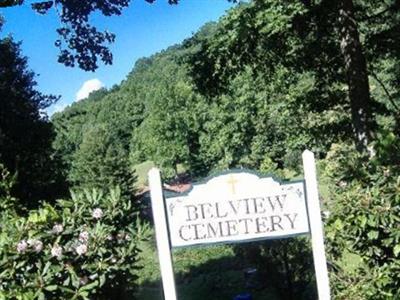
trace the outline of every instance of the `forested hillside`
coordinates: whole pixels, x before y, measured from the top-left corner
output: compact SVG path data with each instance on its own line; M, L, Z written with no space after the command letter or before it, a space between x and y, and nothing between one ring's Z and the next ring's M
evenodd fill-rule
M121 157L120 167L126 166L126 172L139 163L149 160L161 167L168 178L175 176L180 165L195 177L219 169L245 167L267 170L274 168L299 169L300 153L306 148L313 150L320 158L324 158L333 143L351 143L353 136L352 104L349 98L349 89L340 52L340 35L329 31L332 20L322 19L319 15L329 14L329 9L321 6L308 10L298 3L285 7L256 3L249 5L242 5L232 11L218 23L208 24L182 44L170 48L149 58L140 59L123 83L108 90L96 91L86 99L76 103L51 118L57 132L55 147L67 166L68 179L73 184L95 184L90 178L89 165L85 166L85 157L94 160L100 157L110 164L117 163L112 157ZM396 61L392 50L388 49L386 55L371 55L371 104L368 108L374 116L368 122L376 135L388 135L395 130L397 113L396 98ZM108 171L93 170L95 178ZM368 37L376 28L366 27ZM269 23L271 18L278 18L281 22ZM309 22L302 29L300 22ZM307 33L307 26L316 32Z
M138 165L151 162L161 168L164 178L171 181L183 172L195 181L216 171L244 167L290 179L302 177L301 154L307 148L317 155L331 287L335 299L396 299L400 297L400 232L399 228L400 186L400 47L400 1L255 1L237 5L217 22L207 24L186 40L150 57L139 59L124 81L110 89L100 89L46 120L38 111L56 99L36 92L33 73L27 71L27 63L13 39L2 39L0 45L9 56L0 59L0 89L4 111L0 111L0 168L0 199L5 212L0 215L3 225L18 221L19 227L5 226L0 234L0 300L2 295L2 284L15 292L3 295L15 297L19 294L55 296L77 295L83 298L90 294L103 297L130 294L134 286L133 277L137 275L139 284L152 290L159 277L153 256L154 247L150 242L141 257L137 247L148 228L139 221L131 222L140 208L136 201ZM256 266L267 283L258 290L258 296L285 299L315 299L315 289L308 239L263 242L242 246L179 252L177 281L187 296L194 292L186 289L201 280L204 290L190 299L202 299L212 291L219 297L231 297L227 289L235 289L239 265L246 263ZM46 258L22 279L16 276L31 259L27 256L37 251L25 240L39 238L48 242L47 259L59 259L51 267L50 286L41 285L39 291L23 285L26 280L43 282ZM73 270L65 268L56 246L63 244ZM30 103L23 114L10 104L14 98ZM236 269L233 273L219 274L210 262ZM51 202L60 197L68 198L67 187L72 191L72 199L39 206L39 199ZM6 88L18 80L26 83L17 92ZM35 138L27 134L23 140L15 138L27 128L31 128ZM207 281L202 277L206 271L212 273L213 278ZM96 254L106 266L97 266ZM100 279L89 279L92 271ZM71 291L59 288L65 283ZM21 128L9 124L18 121ZM63 271L62 281L56 274ZM40 206L36 211L25 209ZM139 273L137 260L142 261ZM59 235L55 241L50 234Z

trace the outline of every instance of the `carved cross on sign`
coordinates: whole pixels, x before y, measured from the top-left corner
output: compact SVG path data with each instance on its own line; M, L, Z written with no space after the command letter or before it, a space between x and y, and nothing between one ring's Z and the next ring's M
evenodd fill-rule
M227 182L231 187L232 194L235 194L236 193L235 186L235 184L239 181L237 180L231 175L230 176L230 177L228 181Z

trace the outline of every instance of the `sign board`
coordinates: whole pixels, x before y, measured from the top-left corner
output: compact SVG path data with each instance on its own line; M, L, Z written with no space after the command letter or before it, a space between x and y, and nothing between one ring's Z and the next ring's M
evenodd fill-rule
M194 185L191 191L186 195L166 199L166 204L170 237L172 247L176 247L223 242L239 242L262 239L292 236L309 232L309 228L305 198L304 181L281 183L272 177L263 178L251 172L244 170L235 170L208 179L202 184Z
M262 239L280 238L310 233L319 300L330 300L329 282L323 237L323 227L320 208L314 154L306 149L303 154L304 180L295 182L281 183L272 177L261 177L252 172L246 171L231 171L208 179L203 183L194 185L191 191L185 195L164 199L160 171L154 167L149 173L149 180L151 199L164 292L164 299L169 300L176 300L176 294L171 253L171 248L201 244L228 242L241 242Z

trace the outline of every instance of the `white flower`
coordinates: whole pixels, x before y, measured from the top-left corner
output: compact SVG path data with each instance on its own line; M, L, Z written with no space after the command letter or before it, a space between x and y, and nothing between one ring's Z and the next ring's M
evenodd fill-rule
M323 217L326 219L328 219L330 215L330 211L326 210L322 212Z
M62 232L63 232L63 225L61 224L55 224L53 227L52 232L58 234Z
M76 250L76 252L79 256L87 253L87 245L83 244L79 244L81 245L77 246L75 250Z
M347 186L347 182L343 181L341 181L340 180L339 185L341 188L345 188Z
M21 240L17 245L17 252L20 253L24 253L27 249L28 245L26 241L25 240Z
M118 233L117 236L117 240L123 240L125 238L125 234L123 233Z
M51 252L52 257L56 257L59 258L62 256L62 247L61 247L57 245L56 245L52 247Z
M80 233L79 236L79 241L83 243L87 243L89 239L89 232L85 231L84 231Z
M91 280L95 280L98 276L98 274L92 274L94 275L90 275L89 278Z
M99 208L97 208L93 210L92 215L93 218L98 219L102 218L103 214L103 211Z
M43 243L39 240L35 240L34 245L33 243L33 248L36 253L39 253L43 248Z
M31 239L30 238L27 242L30 247L32 247L35 252L39 253L43 248L43 243L39 240Z

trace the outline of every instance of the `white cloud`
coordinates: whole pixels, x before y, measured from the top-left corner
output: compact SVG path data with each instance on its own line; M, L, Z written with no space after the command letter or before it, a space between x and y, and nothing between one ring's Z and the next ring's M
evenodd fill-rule
M95 78L96 79L91 79L84 82L81 88L80 88L76 94L76 101L78 101L87 98L91 92L101 89L104 85L103 84L99 79Z

